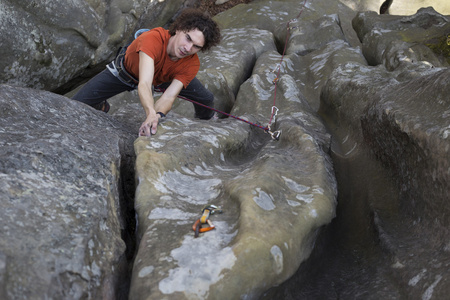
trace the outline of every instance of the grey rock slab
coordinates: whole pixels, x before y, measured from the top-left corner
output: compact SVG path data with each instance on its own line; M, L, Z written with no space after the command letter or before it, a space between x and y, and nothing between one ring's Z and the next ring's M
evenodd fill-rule
M122 161L126 160L121 156L134 155L126 145L131 143L127 129L104 114L82 104L52 93L0 84L0 206L0 225L3 236L0 240L1 274L1 289L3 299L42 299L49 298L80 299L111 298L120 293L117 289L126 269L125 244L121 237L121 230L125 228L124 217L120 210L119 180Z
M267 134L232 120L221 120L213 122L192 121L182 117L165 119L156 137L138 139L135 144L137 155L137 176L139 184L136 197L136 209L139 216L139 249L133 270L131 299L232 299L243 297L256 300L268 287L279 284L292 275L301 263L310 253L317 230L334 216L336 189L331 165L318 142L293 120L286 120L283 128L287 133L280 142L272 141ZM201 216L202 207L208 204L221 205L224 213L210 217L216 227L213 231L204 233L196 239L191 225Z

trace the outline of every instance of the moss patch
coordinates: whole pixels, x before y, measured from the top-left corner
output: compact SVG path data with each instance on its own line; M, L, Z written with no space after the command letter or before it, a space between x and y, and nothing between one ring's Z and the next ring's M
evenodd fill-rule
M450 64L450 32L449 34L432 39L425 42L424 44L432 50L438 57L443 59L444 60L449 64Z

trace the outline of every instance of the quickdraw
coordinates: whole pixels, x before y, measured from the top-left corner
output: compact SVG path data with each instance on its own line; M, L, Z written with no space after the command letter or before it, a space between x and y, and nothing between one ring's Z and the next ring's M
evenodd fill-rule
M271 114L272 116L266 131L268 133L271 135L272 139L277 140L279 140L279 138L281 134L281 130L273 131L271 129L272 124L276 122L276 117L278 113L279 109L275 106L272 107L272 112Z
M202 211L202 216L193 224L192 228L195 233L195 237L199 237L199 233L203 233L214 229L215 227L209 218L212 215L216 213L222 213L222 209L220 207L213 205L209 205L205 207L204 207ZM202 227L204 223L209 225L209 227Z

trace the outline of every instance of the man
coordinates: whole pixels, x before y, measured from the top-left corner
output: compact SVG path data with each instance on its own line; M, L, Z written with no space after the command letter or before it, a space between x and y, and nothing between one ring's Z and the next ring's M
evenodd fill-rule
M196 77L200 64L197 52L206 51L220 42L220 30L217 24L204 12L194 9L186 9L172 24L168 30L159 27L142 33L127 47L122 48L115 60L109 64L105 70L90 80L73 98L105 112L109 110L107 99L124 91L130 91L137 88L140 100L147 117L140 127L139 136L149 136L157 133L157 126L160 118L165 116L171 109L175 99L180 95L208 106L212 106L214 97L200 82ZM201 119L209 119L214 115L213 111L199 105L194 105L196 116ZM155 103L153 96L153 88L164 91L162 95Z

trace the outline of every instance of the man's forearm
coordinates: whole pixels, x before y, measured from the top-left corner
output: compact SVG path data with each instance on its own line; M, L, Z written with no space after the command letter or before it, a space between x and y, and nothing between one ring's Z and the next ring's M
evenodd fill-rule
M155 111L158 112L162 112L163 114L167 114L172 108L176 96L174 96L164 95L164 94L156 101L155 106Z
M156 114L155 105L151 87L144 83L139 83L138 88L138 92L141 104L142 105L147 116L150 114Z
M173 104L175 100L178 96L180 92L183 87L183 85L179 80L175 79L174 79L167 89L164 92L160 98L156 101L155 106L156 112L161 112L165 114L167 114L172 108Z

